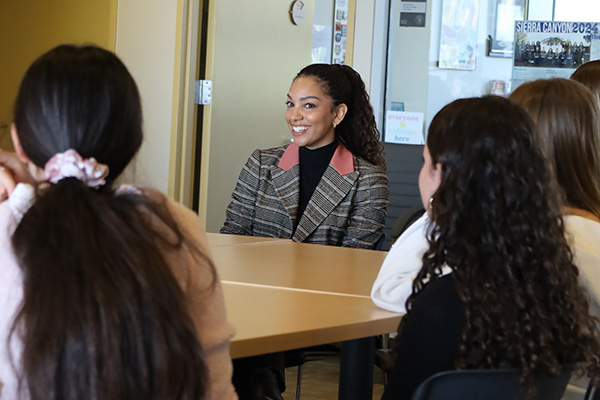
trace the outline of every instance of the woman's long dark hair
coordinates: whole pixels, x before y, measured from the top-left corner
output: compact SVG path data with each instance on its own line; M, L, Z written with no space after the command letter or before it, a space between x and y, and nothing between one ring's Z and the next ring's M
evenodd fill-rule
M20 336L23 344L20 383L31 399L200 399L205 391L207 372L204 354L196 334L195 326L188 314L186 299L160 250L184 247L185 239L165 205L138 191L115 193L112 183L134 156L142 142L142 115L138 89L126 68L114 54L93 46L80 47L64 45L52 50L35 61L25 75L16 101L14 120L24 152L41 169L51 157L72 148L85 158L93 157L110 168L107 184L96 191L73 178L64 179L55 184L41 184L36 191L36 200L17 227L12 238L13 247L24 278L23 301L11 334ZM168 239L160 237L155 224L157 220L174 234ZM202 260L212 266L201 254Z
M345 117L335 129L336 137L354 154L375 165L385 167L385 159L383 151L383 146L379 140L380 134L377 128L371 104L363 82L359 74L349 66L336 64L312 64L302 69L295 77L314 77L323 87L325 93L333 99L333 108L341 104L346 104L348 108Z
M545 371L556 375L562 366L579 363L594 380L600 376L600 342L595 320L589 316L587 295L578 283L578 271L565 236L557 190L552 172L539 147L535 144L533 123L524 110L511 101L500 97L489 97L457 100L443 108L431 122L427 143L434 165L440 162L442 169L441 184L433 196L430 212L432 223L428 233L429 249L423 257L423 266L415 280L412 294L407 301L408 317L413 303L428 280L439 278L443 265L451 267L458 293L466 308L466 321L456 362L456 368L482 368L517 367L522 369L521 381L533 396L532 376L536 372Z

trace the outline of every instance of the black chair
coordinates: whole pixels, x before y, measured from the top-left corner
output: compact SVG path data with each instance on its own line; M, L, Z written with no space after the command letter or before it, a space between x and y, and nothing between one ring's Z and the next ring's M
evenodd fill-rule
M373 247L373 250L383 250L383 247L386 237L385 233L383 233L376 242Z
M401 234L425 213L425 209L422 206L405 209L402 213L395 221L390 233L392 244L396 241Z
M594 386L590 383L587 390L585 395L584 400L600 400L600 387Z
M321 359L329 357L339 357L340 353L340 349L334 344L325 344L327 345L322 345L299 349L286 351L284 353L284 360L285 368L297 367L296 391L295 398L296 400L300 399L301 384L302 378L302 368L305 363L309 361L321 360Z
M519 383L520 369L497 369L495 370L467 370L447 371L435 374L419 385L411 400L513 400L518 399L521 388ZM552 377L542 373L535 377L537 389L537 398L545 400L561 400L571 375L571 369L566 368L558 376Z

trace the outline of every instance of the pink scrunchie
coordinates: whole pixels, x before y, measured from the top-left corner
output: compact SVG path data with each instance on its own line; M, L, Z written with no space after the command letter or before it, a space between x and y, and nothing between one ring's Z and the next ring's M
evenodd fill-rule
M106 183L105 178L108 176L109 170L108 166L97 162L95 158L83 159L74 149L70 149L62 153L58 153L51 158L46 164L44 170L46 180L52 183L56 183L63 179L71 177L78 179L88 186L93 188L101 186Z

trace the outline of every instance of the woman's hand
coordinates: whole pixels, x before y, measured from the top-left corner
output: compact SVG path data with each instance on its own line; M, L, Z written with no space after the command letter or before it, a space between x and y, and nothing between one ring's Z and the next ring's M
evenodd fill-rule
M20 160L16 153L8 152L0 149L0 201L6 200L12 192L17 184L21 182L28 183L34 183L34 180L28 169L27 164Z

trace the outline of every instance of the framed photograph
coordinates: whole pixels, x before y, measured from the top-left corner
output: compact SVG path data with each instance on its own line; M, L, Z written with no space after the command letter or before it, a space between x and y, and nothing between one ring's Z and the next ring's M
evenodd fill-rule
M500 57L513 58L513 48L514 26L516 20L520 20L527 19L529 0L490 0L490 10L488 24L489 29L487 43L487 55L491 57Z

